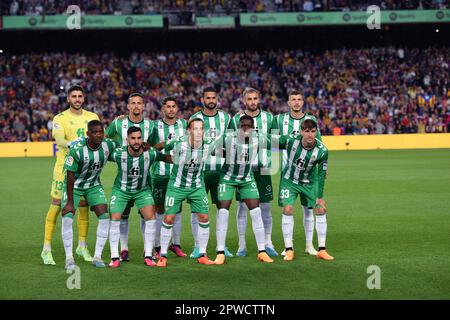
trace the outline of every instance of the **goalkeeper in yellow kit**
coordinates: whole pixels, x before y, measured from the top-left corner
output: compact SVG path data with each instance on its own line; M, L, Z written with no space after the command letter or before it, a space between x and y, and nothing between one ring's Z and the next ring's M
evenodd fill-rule
M87 123L92 120L99 120L99 117L94 113L81 109L84 102L84 91L82 87L75 85L69 88L67 100L69 108L55 116L53 120L53 124L52 135L56 142L58 149L53 174L53 179L51 191L51 204L46 216L45 229L45 237L43 249L41 254L44 264L49 265L55 265L51 250L51 243L55 228L57 217L61 211L61 200L64 177L63 169L65 160L72 142L77 139L86 136L87 127ZM89 223L89 206L83 199L78 208L79 212L78 216L79 244L76 250L76 254L83 257L85 261L92 261L92 258L87 248L86 241Z

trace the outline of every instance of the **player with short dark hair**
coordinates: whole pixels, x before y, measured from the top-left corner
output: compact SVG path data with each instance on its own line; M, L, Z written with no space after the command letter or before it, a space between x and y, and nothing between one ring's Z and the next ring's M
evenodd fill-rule
M290 109L289 112L279 114L274 117L272 130L277 130L280 135L293 135L295 136L301 134L301 125L306 117L313 117L313 116L304 112L304 95L298 90L289 90L288 97L288 101L287 103ZM313 210L304 206L302 207L303 213L303 221L306 243L305 252L316 257L317 252L313 245L314 223L314 217ZM281 155L282 157L281 166L282 171L288 164L287 150L281 150ZM321 140L321 136L319 128L317 128L317 139ZM281 255L284 255L284 250Z
M111 259L110 267L115 268L120 266L119 252L118 248L120 233L120 223L122 215L130 202L135 203L137 208L142 216L145 224L144 239L144 263L148 266L155 266L152 256L155 238L155 220L156 222L154 202L148 180L150 173L150 168L155 161L170 161L170 155L165 156L158 152L154 149L144 150L142 135L142 129L132 125L127 131L127 145L117 148L113 153L111 158L117 165L117 173L112 190L110 204L111 219L110 226L110 237Z
M260 197L260 201L261 215L263 220L265 232L265 249L269 256L277 256L278 254L275 249L272 242L272 226L271 203L273 199L273 194L272 181L270 173L271 161L271 157L270 142L263 139L260 141L267 146L259 155L253 166L254 178L257 185ZM231 127L237 131L239 120L244 114L252 117L254 121L255 132L262 137L269 137L273 121L273 115L270 113L261 109L260 102L260 92L253 88L246 88L242 96L245 109L234 116L231 122ZM241 201L238 192L237 197L238 202L237 207L237 225L239 240L239 247L236 256L246 256L246 244L245 235L247 227L247 208L245 202Z
M176 99L170 96L163 99L161 109L163 118L155 121L155 129L150 142L152 145L159 144L167 144L185 135L187 124L185 119L178 118L178 107ZM156 236L155 244L156 258L159 258L160 245L160 232L165 210L164 206L164 202L173 164L157 161L153 166L151 172L153 197L156 205ZM176 214L173 229L173 233L172 245L168 248L178 256L183 257L186 256L181 247L181 227L182 229L181 215L181 204L178 212L180 213ZM171 154L170 151L161 150L163 154Z
M53 117L53 122L52 135L55 140L58 149L56 153L56 161L53 172L53 179L51 191L51 204L46 216L45 227L45 236L43 248L41 255L44 265L52 265L56 264L51 253L51 244L56 224L57 218L61 211L61 199L64 181L64 162L72 143L79 138L85 137L87 129L87 123L91 120L98 120L99 118L95 113L87 111L82 108L85 100L84 89L78 85L72 85L67 92L67 101L69 108ZM79 211L78 218L79 242L76 251L77 255L82 256L85 261L93 261L86 244L89 221L89 208L85 200L81 200L78 210Z
M213 87L207 87L203 89L201 100L203 106L202 110L192 115L190 119L200 119L204 121L205 130L205 141L218 139L223 135L224 135L229 126L231 118L229 114L219 109L218 108L218 95L217 90ZM212 154L206 161L204 168L204 176L206 192L211 194L212 203L216 205L218 211L217 187L220 178L221 168L224 163L224 159ZM198 258L198 242L196 238L198 223L196 213L191 213L191 225L194 238L194 249L190 256L192 258ZM225 250L225 254L228 258L233 256L226 247Z
M146 118L143 115L145 103L144 96L140 93L136 92L129 95L127 102L128 116L121 116L113 120L106 130L107 137L115 140L119 146L125 147L128 144L127 133L130 128L137 127L141 129L142 135L142 140L146 142L150 141L154 131L154 121ZM121 247L120 258L121 261L129 261L128 239L129 235L129 214L134 204L131 200L122 214L120 224L120 243ZM141 233L144 239L145 227L145 222L141 215L140 219ZM149 186L151 183L150 178L148 180Z
M253 175L252 164L258 160L258 154L264 150L260 149L262 145L261 140L267 137L256 134L254 130L255 126L253 117L244 114L240 116L238 123L238 130L232 133L226 135L223 139L223 145L225 149L225 163L223 167L218 187L219 213L217 217L217 255L214 264L222 264L226 261L224 253L228 223L229 210L234 194L238 191L242 200L250 210L250 214L252 221L253 231L255 235L258 249L258 260L264 262L274 262L267 254L265 247L265 236L263 220L261 216L260 201L260 195Z

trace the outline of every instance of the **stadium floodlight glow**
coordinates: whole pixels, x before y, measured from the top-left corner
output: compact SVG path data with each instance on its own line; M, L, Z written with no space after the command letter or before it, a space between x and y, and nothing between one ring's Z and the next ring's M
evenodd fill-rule
M435 32L438 33L439 31L439 29L436 29Z
M0 50L0 54L3 54L3 50L1 48Z
M60 86L60 90L64 90L64 87L62 86Z

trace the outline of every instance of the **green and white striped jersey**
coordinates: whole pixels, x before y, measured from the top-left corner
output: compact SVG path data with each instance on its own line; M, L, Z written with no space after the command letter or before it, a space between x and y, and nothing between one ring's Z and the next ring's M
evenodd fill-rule
M118 142L119 146L127 146L127 131L130 127L135 126L139 127L142 131L142 139L144 142L148 142L153 134L154 126L154 121L148 119L144 119L140 122L137 123L132 121L128 117L124 119L116 119L110 124L106 130L106 135L110 138Z
M164 141L166 145L173 141L174 141L186 134L187 121L183 119L178 119L174 125L169 125L161 119L156 121L155 122L155 127L153 136L151 138L150 144L152 145L157 144ZM157 161L153 166L151 171L152 175L169 176L173 167L173 164ZM161 150L163 154L171 154L173 157L173 153L165 150Z
M88 138L81 140L71 148L68 156L65 161L64 169L75 173L75 180L74 187L75 189L84 190L96 186L100 184L100 173L116 147L116 142L110 139L104 139L99 148L96 150L91 149L88 145Z
M202 111L200 111L191 116L190 120L197 118L202 119L204 122L205 139L217 139L226 132L229 127L231 119L230 115L225 112L221 110L217 110L216 116L209 116L205 115ZM207 171L219 171L224 163L225 159L215 156L217 155L211 155L209 159L206 159L204 170Z
M291 136L281 136L279 142L280 148L287 150L288 161L288 165L283 168L282 173L282 178L286 179L296 184L313 184L318 182L318 198L322 198L323 196L324 183L328 164L328 151L324 144L316 138L316 144L310 151L302 146L302 135Z
M223 143L225 150L225 163L221 170L224 174L224 179L231 182L240 182L244 181L246 182L251 181L253 176L252 167L255 162L257 162L258 156L258 150L262 145L261 140L267 140L256 133L242 141L238 137L238 131L226 134Z
M118 188L123 191L130 192L140 191L148 187L148 178L151 166L154 162L164 160L164 156L159 152L152 148L148 151L144 151L140 156L136 157L132 156L128 151L128 146L116 148L112 155L112 159L117 165L118 171L114 183L114 187Z
M274 117L271 113L260 109L260 112L257 116L253 117L254 121L254 129L258 136L263 137L270 137L271 130ZM261 152L253 164L253 170L258 171L262 168L270 168L271 164L271 149L270 140L265 139L261 139L260 142L264 144L262 148L267 151ZM246 114L244 110L235 115L232 119L230 126L232 129L237 130L239 126L239 121L242 116Z
M317 119L313 116L305 113L302 118L298 119L293 118L290 114L290 112L286 112L275 116L274 119L272 129L279 130L278 134L283 135L291 135L296 136L301 134L301 125L307 115L312 118ZM282 170L287 164L288 159L286 150L282 150ZM322 141L320 131L318 128L316 138L320 141Z
M172 151L173 167L170 175L169 184L179 188L189 189L192 188L199 188L204 186L203 168L205 160L210 156L212 145L210 144L203 143L201 148L195 150L191 145L189 137L186 135L174 140L165 146L165 151Z

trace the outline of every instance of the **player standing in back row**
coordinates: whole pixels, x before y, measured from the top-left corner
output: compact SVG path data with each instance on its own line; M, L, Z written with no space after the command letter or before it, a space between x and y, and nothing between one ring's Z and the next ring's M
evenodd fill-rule
M208 87L203 90L201 101L203 104L203 109L191 116L190 120L198 118L204 121L205 140L214 140L218 139L225 134L229 126L231 118L230 115L223 111L217 109L217 91L212 87ZM219 206L218 208L217 188L219 181L222 167L225 159L212 154L205 162L204 171L204 177L206 192L211 194L212 203L216 206L218 215ZM196 237L198 228L198 222L196 213L191 213L191 221L192 233L194 237L194 249L190 256L192 258L199 258L199 253L198 242ZM226 257L233 257L233 256L226 247L224 250Z
M185 135L187 126L186 120L177 117L178 111L177 103L175 97L165 97L162 102L162 106L161 110L163 115L162 119L155 121L155 129L149 144L154 145L162 143L167 144ZM160 232L165 210L164 202L173 164L157 161L153 166L151 170L152 186L153 197L156 205L156 236L155 245L156 257L158 259L161 245L160 242ZM178 212L180 214L176 214L173 227L173 236L172 245L168 248L180 257L185 257L186 255L181 248L181 229L182 225L181 218L181 203ZM170 154L174 152L161 150L163 154Z
M280 135L291 135L296 136L301 134L301 125L306 117L314 117L303 112L304 100L303 94L300 91L294 90L289 92L288 99L289 112L283 113L275 116L273 123L273 129L278 131ZM316 257L317 253L313 245L314 223L314 217L313 210L305 206L302 206L303 212L303 221L306 243L305 252ZM288 164L287 150L282 150L282 164L281 168L282 172ZM322 141L319 128L317 128L317 140ZM280 182L282 178L280 175ZM282 254L283 256L284 250Z
M250 214L252 221L252 225L258 249L258 254L257 259L263 262L272 263L273 261L268 255L265 249L265 237L264 226L259 205L260 203L260 195L253 175L252 164L258 160L258 156L261 152L267 137L259 135L254 131L254 119L250 116L244 115L239 119L238 130L228 134L222 139L220 146L225 149L225 163L223 167L218 187L219 211L217 219L217 255L214 264L224 264L225 260L224 251L228 226L229 209L236 189L239 193L242 200L250 210Z
M99 120L98 116L94 113L81 109L85 100L84 91L82 87L76 85L69 87L67 99L70 108L54 116L52 134L58 148L56 155L56 161L53 172L53 179L51 191L51 204L46 216L45 229L45 237L43 249L41 254L44 264L49 265L55 265L51 250L51 244L56 224L57 217L61 211L61 201L64 179L64 162L69 150L71 143L78 138L85 137L87 129L88 122L92 120ZM86 241L89 223L89 208L85 200L81 200L78 209L79 212L78 217L79 243L75 253L83 257L85 261L93 261L87 247Z
M144 118L143 114L144 108L144 98L142 94L138 93L132 93L129 97L127 106L129 113L127 117L125 118L120 117L113 120L106 130L107 137L115 140L118 144L118 146L127 146L127 135L128 129L134 126L140 128L142 133L142 140L145 142L149 141L154 129L154 121ZM120 258L121 261L129 261L128 239L129 237L129 217L131 209L135 203L132 200L127 206L121 217L120 224L120 243L121 247ZM140 219L141 233L144 240L145 226L145 221L141 215ZM148 179L149 187L151 184L150 178Z
M326 205L323 198L325 179L328 163L328 151L323 143L316 139L317 129L317 120L311 116L305 116L304 120L301 125L301 135L294 136L281 136L279 143L280 149L286 149L288 159L287 164L282 171L279 195L279 205L283 208L282 223L282 229L285 246L285 255L284 260L289 261L294 260L293 237L294 218L293 220L294 206L297 197L299 196L301 201L302 206L315 211L316 217L316 227L318 236L319 250L316 256L321 259L328 260L334 260L334 258L327 253L325 245L326 241L327 226L326 213Z
M272 182L270 173L271 159L271 154L270 145L266 148L262 148L266 151L261 152L253 165L254 177L259 191L261 214L263 220L265 232L265 250L269 256L277 256L278 254L275 250L272 241L272 226L271 203L273 196ZM260 92L253 88L246 88L243 93L243 101L245 105L245 110L235 115L231 122L231 128L237 130L240 118L244 115L252 117L254 121L254 131L261 137L268 137L272 128L273 116L271 113L261 110L260 105ZM247 207L245 203L241 201L238 193L237 196L238 204L237 209L237 226L239 238L239 248L236 256L246 256L246 243L245 234L247 226ZM266 143L264 139L261 142Z

